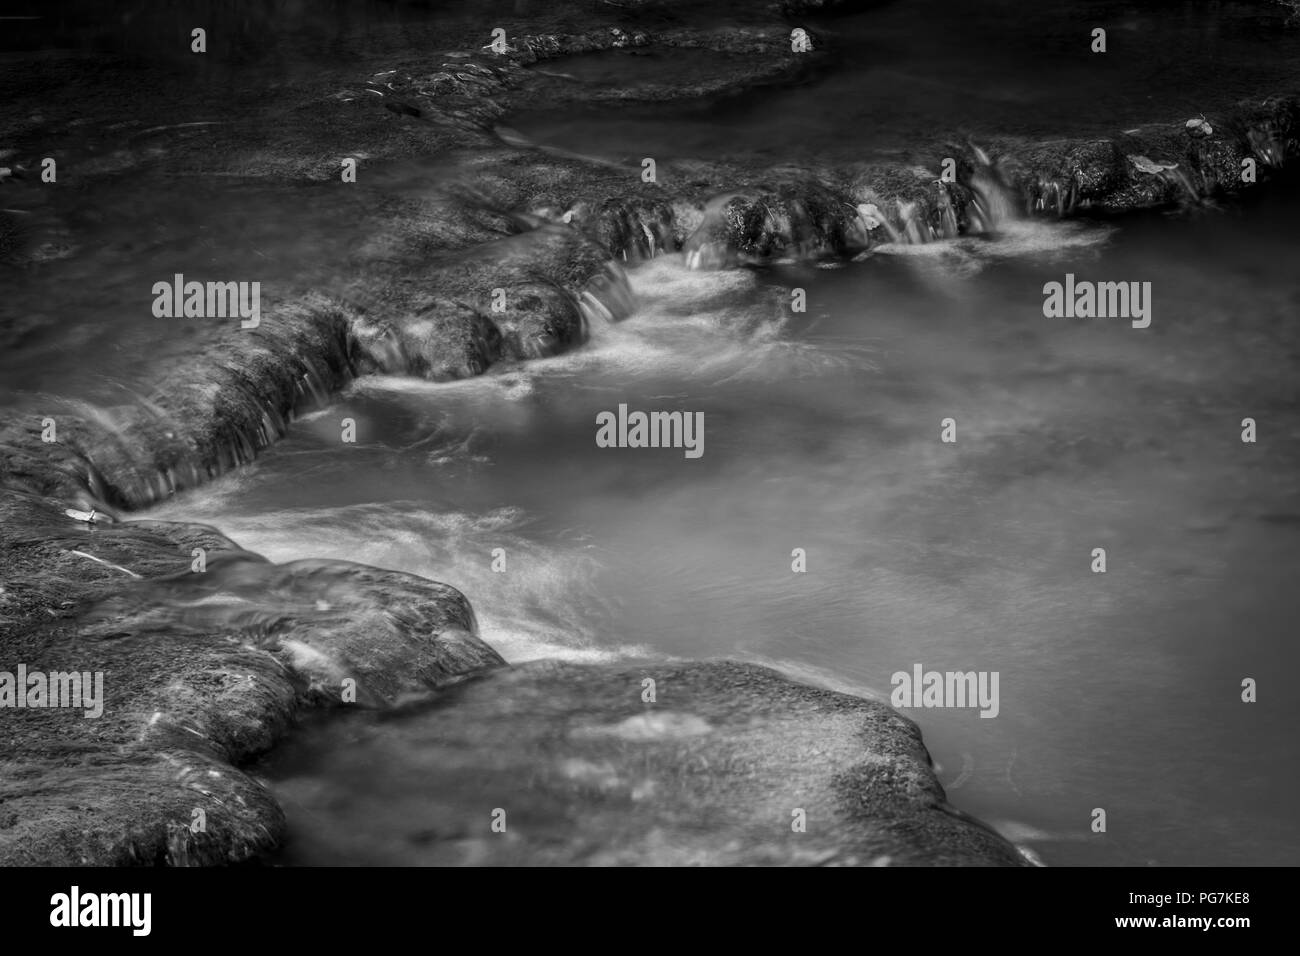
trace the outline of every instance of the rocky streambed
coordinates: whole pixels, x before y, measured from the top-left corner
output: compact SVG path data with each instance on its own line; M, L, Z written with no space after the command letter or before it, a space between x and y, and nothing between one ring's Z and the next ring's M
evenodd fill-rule
M721 98L804 81L837 69L836 20L801 22L806 10L738 4L722 26L661 3L599 10L559 5L496 47L482 17L449 18L415 44L395 29L383 57L353 49L332 72L292 71L278 83L177 81L193 64L27 57L6 62L0 251L23 306L37 301L30 287L96 268L98 215L130 215L130 197L224 181L281 183L307 205L337 204L359 238L313 274L264 284L259 326L205 319L158 343L143 383L107 402L90 387L24 389L3 410L0 445L0 671L103 673L102 717L15 700L0 711L0 862L7 864L214 864L266 858L285 839L284 815L265 785L245 770L315 708L425 712L431 785L448 796L428 831L440 862L1023 864L1007 840L948 805L915 724L883 703L805 686L761 666L725 662L510 666L478 636L473 609L454 585L361 565L309 559L274 565L207 526L131 519L132 513L244 466L358 376L395 374L447 381L581 347L594 325L620 321L636 309L626 270L663 253L683 253L693 268L720 269L798 260L842 262L888 244L922 244L994 232L1003 216L1112 216L1144 208L1204 207L1266 184L1300 147L1300 97L1275 91L1193 115L1077 138L936 135L904 156L793 165L750 160L665 157L652 165L535 144L509 122L536 109ZM668 69L595 68L596 84L575 80L575 62L641 52L661 57ZM12 308L2 334L13 357L46 332ZM392 186L359 203L345 174L349 165ZM575 821L596 818L608 840L583 840ZM497 809L515 821L503 834L492 830ZM810 50L792 51L794 28L809 37ZM47 157L59 168L55 184L40 178ZM401 856L370 847L375 863Z

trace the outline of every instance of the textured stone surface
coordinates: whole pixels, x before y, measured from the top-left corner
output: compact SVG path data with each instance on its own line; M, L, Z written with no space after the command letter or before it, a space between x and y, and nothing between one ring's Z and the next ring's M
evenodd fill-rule
M388 707L472 670L502 664L500 657L475 636L473 612L458 590L412 576L339 562L304 561L274 566L206 527L158 522L89 523L76 521L42 499L0 490L0 671L103 673L102 716L86 718L84 709L0 707L0 865L35 864L222 863L267 853L282 835L281 809L261 785L236 768L277 741L306 706ZM206 571L194 572L195 548L204 550ZM205 814L205 830L191 831L195 810ZM345 701L345 680L355 681L355 704Z
M360 718L309 730L272 763L274 786L290 807L290 862L527 865L1024 865L1018 851L990 829L948 807L915 724L884 704L799 684L763 667L729 662L651 664L640 667L539 662L496 671L451 687L419 710L377 723ZM505 833L491 832L493 812L505 810ZM646 678L654 679L655 703L643 702ZM804 832L795 830L796 809L804 811ZM306 764L310 775L293 775Z

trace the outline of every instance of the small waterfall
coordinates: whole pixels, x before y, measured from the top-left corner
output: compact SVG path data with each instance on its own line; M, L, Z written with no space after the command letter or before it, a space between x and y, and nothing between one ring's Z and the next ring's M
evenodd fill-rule
M937 229L928 213L927 204L922 201L897 199L895 203L895 216L891 216L872 203L859 203L855 208L859 222L868 236L876 229L883 229L890 243L905 245L924 245L939 239L956 239L960 233L957 214L946 188L939 182L933 211L937 224Z
M628 203L621 200L610 200L599 212L587 227L592 229L595 237L607 249L628 264L654 258L674 251L675 243L672 210L652 204ZM565 214L567 222L584 225L582 216L573 216L572 212Z
M1022 219L1022 206L1020 198L1008 184L1000 166L994 163L980 147L973 147L976 163L968 184L972 194L969 213L970 231L978 233L994 233L1001 224Z
M632 290L625 270L615 260L609 260L602 271L593 276L578 293L577 306L582 318L584 338L590 337L597 328L620 321L631 315L635 308L635 296Z
M1202 205L1205 201L1201 193L1187 173L1180 166L1167 171L1172 179L1181 187L1185 194L1184 203L1188 205Z
M1285 161L1288 151L1284 140L1280 142L1273 128L1253 127L1247 130L1247 139L1255 155L1268 166L1280 169L1285 165Z
M941 231L941 237L945 239L952 239L958 237L960 231L956 211L946 187L941 183L936 183Z
M1078 197L1076 181L1072 178L1067 188L1063 188L1060 182L1046 178L1040 178L1037 187L1034 209L1039 212L1054 211L1058 218L1063 218L1074 211Z
M907 243L914 245L922 245L928 243L933 238L930 227L918 213L918 203L898 200L898 214L903 227L903 231Z

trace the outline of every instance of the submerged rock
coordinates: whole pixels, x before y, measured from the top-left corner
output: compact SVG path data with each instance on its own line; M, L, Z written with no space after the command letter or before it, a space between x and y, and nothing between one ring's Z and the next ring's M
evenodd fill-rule
M311 766L310 777L289 776L272 785L291 805L289 862L528 865L1024 865L1021 855L999 835L948 806L915 724L884 704L796 683L765 667L731 662L679 663L637 666L538 662L487 673L440 692L435 702L378 725L363 718L318 725L282 754L286 767ZM655 703L643 702L647 679L654 681ZM493 831L493 819L504 820L504 832Z

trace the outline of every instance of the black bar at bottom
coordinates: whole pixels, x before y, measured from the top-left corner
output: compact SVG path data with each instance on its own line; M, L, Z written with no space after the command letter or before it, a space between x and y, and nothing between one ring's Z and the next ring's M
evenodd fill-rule
M664 947L691 940L691 927L725 934L731 946L750 936L761 943L779 926L818 936L939 943L950 934L953 942L993 941L1006 932L1005 942L1129 937L1139 945L1166 938L1181 943L1196 937L1228 945L1260 931L1284 932L1290 919L1283 914L1295 876L1290 869L1047 869L1005 870L870 869L842 879L749 871L604 873L480 870L255 868L226 869L0 869L6 943L79 934L81 940L192 942L210 935L214 943L239 936L251 942L340 945L400 938L425 939L432 945L446 934L528 935L534 943L601 939L596 930L655 940Z

